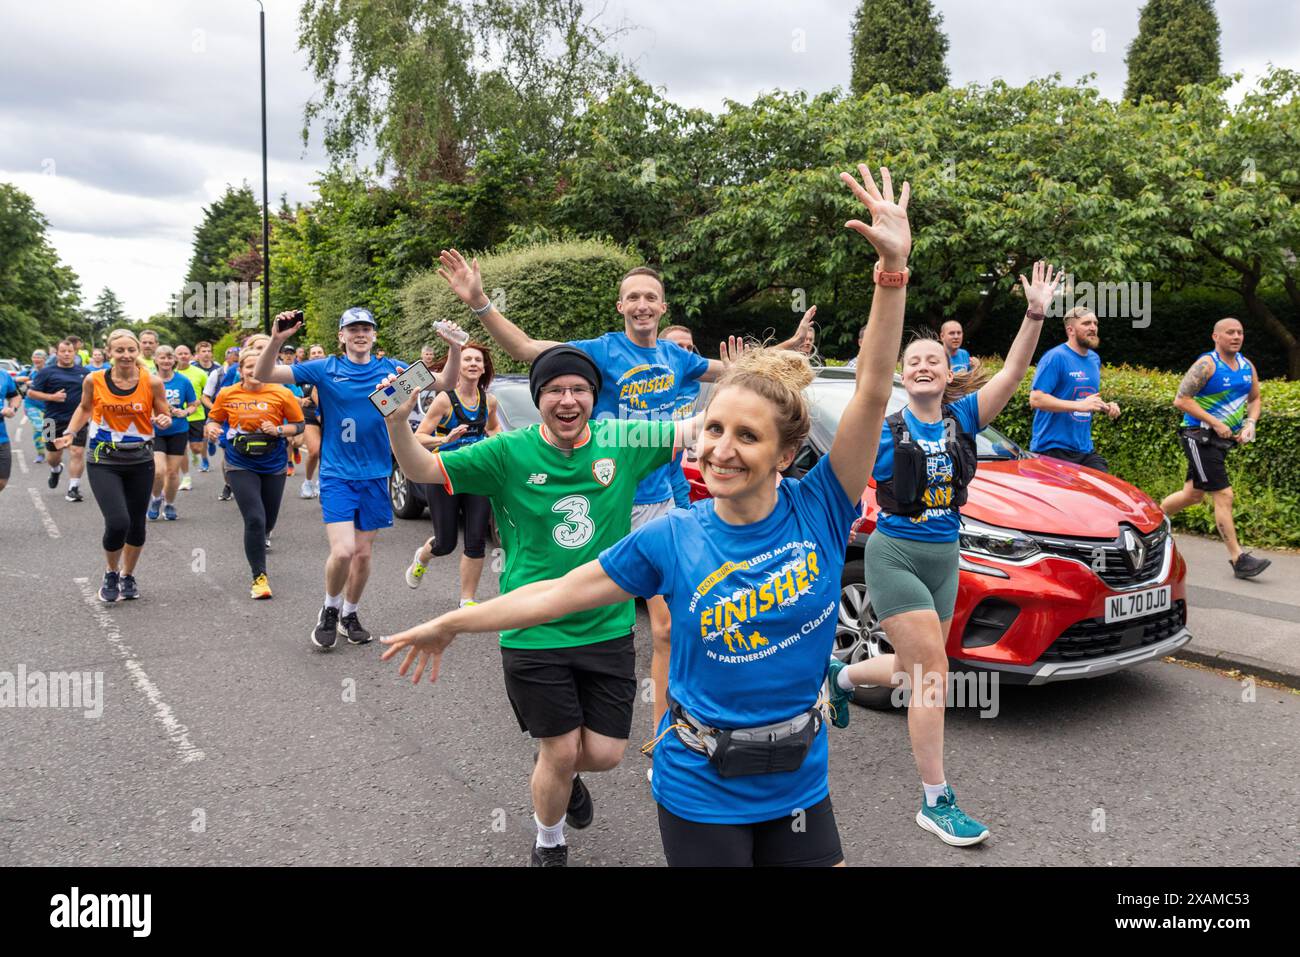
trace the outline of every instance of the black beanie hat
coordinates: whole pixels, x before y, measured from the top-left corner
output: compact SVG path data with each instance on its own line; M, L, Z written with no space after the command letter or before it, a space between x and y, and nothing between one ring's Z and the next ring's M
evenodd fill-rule
M530 390L535 405L539 405L540 390L552 379L566 375L577 375L587 380L592 386L596 394L600 392L603 382L599 369L590 357L582 351L569 345L556 345L540 353L532 363L529 379Z

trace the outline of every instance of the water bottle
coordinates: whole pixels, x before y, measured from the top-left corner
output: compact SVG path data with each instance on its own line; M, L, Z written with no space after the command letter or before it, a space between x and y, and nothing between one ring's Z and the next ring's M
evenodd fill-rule
M451 323L445 320L440 320L434 323L435 329L450 336L453 341L458 345L463 346L467 344L470 338L468 331L456 327Z

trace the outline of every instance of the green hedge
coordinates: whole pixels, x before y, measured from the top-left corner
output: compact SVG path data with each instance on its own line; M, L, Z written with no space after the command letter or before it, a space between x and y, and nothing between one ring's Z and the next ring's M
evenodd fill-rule
M1255 442L1235 449L1227 459L1236 501L1235 520L1238 534L1245 546L1300 548L1300 382L1267 379L1261 383L1263 408ZM1105 400L1119 402L1123 414L1114 422L1104 415L1093 415L1093 436L1097 451L1107 459L1113 473L1147 492L1157 501L1184 485L1187 463L1175 436L1182 414L1171 406L1181 376L1126 366L1103 366L1101 392ZM1028 399L1033 369L994 425L1027 449L1032 431L1032 413ZM1201 534L1217 535L1208 498L1204 504L1186 510L1173 520L1176 527ZM1000 359L985 359L989 368L1001 367Z
M623 327L615 307L620 280L628 270L642 263L621 247L597 241L574 241L531 245L478 257L485 290L508 318L534 338L562 341L591 338ZM525 371L525 366L510 359L490 338L480 324L434 270L414 278L401 290L402 315L392 336L398 351L415 357L424 343L437 340L432 323L445 318L459 323L474 339L491 344L494 363L498 371Z

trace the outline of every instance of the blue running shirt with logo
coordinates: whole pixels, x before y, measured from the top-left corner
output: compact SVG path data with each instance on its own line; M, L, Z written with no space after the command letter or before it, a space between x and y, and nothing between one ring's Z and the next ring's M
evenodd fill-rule
M657 340L654 348L639 347L623 332L612 332L595 339L574 341L567 344L585 352L601 370L603 387L594 404L593 419L610 418L671 420L678 408L680 391L708 371L708 360L667 340ZM670 463L644 479L637 490L634 504L651 504L673 499L668 470L675 467Z
M877 521L877 529L890 537L925 542L953 542L959 538L960 519L959 510L951 505L953 497L952 481L954 473L953 462L946 450L944 422L927 423L917 419L906 406L903 411L904 420L913 439L927 454L927 487L922 496L929 507L918 515L909 517L897 515L882 510ZM887 422L882 425L882 434L872 474L878 483L893 478L894 454L893 434ZM971 393L949 405L964 431L975 433L979 431L978 393Z
M959 347L950 358L950 369L954 372L965 372L969 371L970 365L970 356L967 350Z
M182 408L197 403L197 396L192 383L183 373L174 372L169 380L162 383L168 408ZM188 432L189 422L187 417L173 416L172 424L166 429L156 429L156 436L170 436Z
M792 718L813 706L820 696L834 642L846 543L859 507L848 498L825 455L803 478L780 482L774 511L760 522L739 526L721 521L711 499L652 521L600 554L604 571L625 591L640 596L665 595L672 615L669 687L674 698L696 719L720 729L754 727ZM752 823L790 816L798 808L809 808L827 796L828 749L824 724L800 769L787 772L722 779L704 756L684 746L675 731L665 734L654 751L653 793L656 801L681 818L704 823ZM671 711L657 729L663 733L671 722Z
M400 373L407 366L387 357L380 359L372 356L367 364L356 364L341 355L294 364L292 368L296 384L310 384L318 390L321 405L329 409L327 424L322 430L320 476L327 478L358 480L386 478L391 472L391 448L383 417L368 397L387 376Z
M1100 356L1091 349L1082 357L1065 342L1044 353L1036 368L1031 388L1068 401L1082 400L1100 391ZM1092 452L1094 447L1091 432L1092 412L1050 412L1040 409L1034 412L1030 450L1064 449L1082 453Z
M1239 432L1246 416L1249 396L1254 382L1253 365L1239 353L1237 357L1238 368L1234 370L1224 362L1216 351L1209 352L1198 358L1212 357L1215 364L1215 372L1194 398L1204 411L1223 422L1235 433ZM1203 426L1202 422L1189 414L1185 413L1183 419L1184 426Z

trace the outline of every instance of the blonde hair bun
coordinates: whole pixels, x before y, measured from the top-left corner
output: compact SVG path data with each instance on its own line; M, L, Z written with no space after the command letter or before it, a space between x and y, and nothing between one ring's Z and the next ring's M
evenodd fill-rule
M720 383L745 375L755 375L770 379L795 392L803 392L814 380L816 375L807 357L801 353L769 346L749 348L725 371Z

